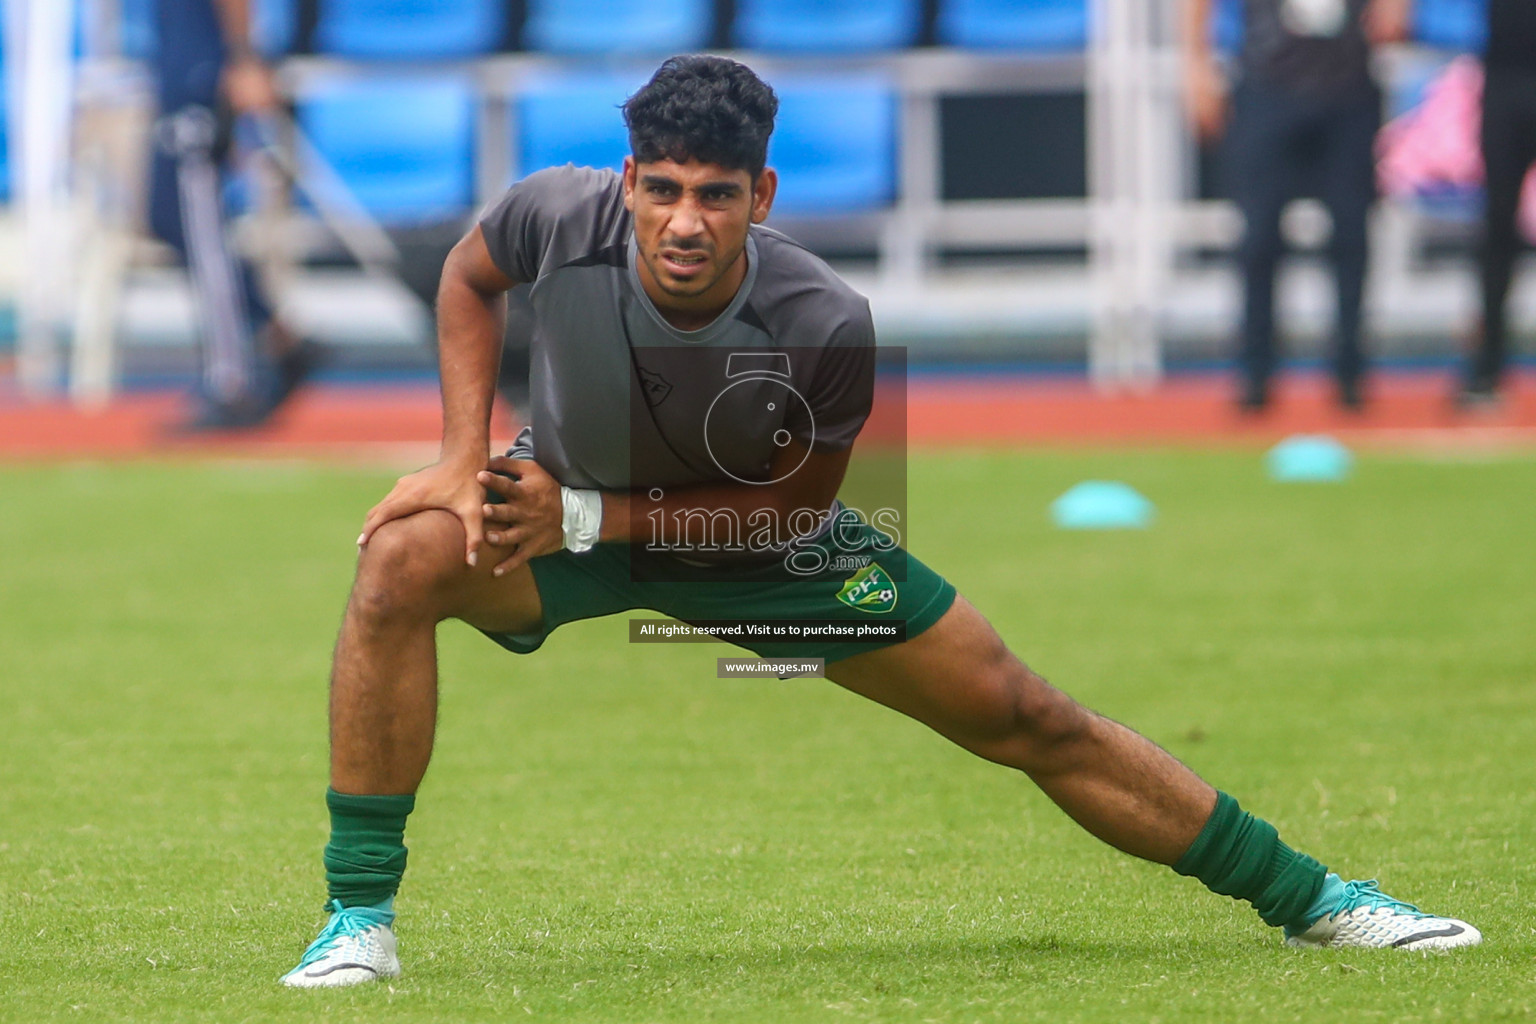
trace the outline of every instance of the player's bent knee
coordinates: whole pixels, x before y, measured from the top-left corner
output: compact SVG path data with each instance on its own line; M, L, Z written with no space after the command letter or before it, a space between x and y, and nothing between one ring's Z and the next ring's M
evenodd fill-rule
M360 555L352 599L353 608L365 617L382 620L437 614L444 592L454 580L464 576L464 533L457 519L446 511L430 510L384 524L377 529Z

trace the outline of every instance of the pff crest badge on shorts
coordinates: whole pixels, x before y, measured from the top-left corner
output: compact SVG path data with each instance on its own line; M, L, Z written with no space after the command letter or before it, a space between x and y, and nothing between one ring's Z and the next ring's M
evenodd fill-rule
M837 599L851 608L870 613L887 613L895 608L897 601L897 590L895 584L878 563L872 562L847 579L837 595Z

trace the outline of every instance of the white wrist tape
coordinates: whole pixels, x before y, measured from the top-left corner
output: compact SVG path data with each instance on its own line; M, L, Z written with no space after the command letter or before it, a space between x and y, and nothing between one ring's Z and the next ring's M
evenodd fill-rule
M598 541L602 519L602 507L601 494L598 490L580 489L561 486L562 528L565 549L578 553L588 551Z

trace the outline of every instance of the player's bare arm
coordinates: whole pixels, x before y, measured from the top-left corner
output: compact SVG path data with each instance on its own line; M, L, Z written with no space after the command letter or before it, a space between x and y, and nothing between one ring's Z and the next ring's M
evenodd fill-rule
M845 474L852 449L817 451L793 439L776 453L767 475L775 483L760 485L730 483L704 484L678 489L651 489L604 495L602 541L653 542L660 546L698 550L709 547L708 528L701 517L678 515L689 510L727 510L744 520L759 511L768 512L767 521L786 525L800 508L829 513ZM782 545L794 539L785 526L774 542Z
M1181 31L1184 50L1185 103L1187 119L1199 138L1208 142L1218 138L1224 130L1227 118L1227 84L1221 68L1210 46L1209 35L1212 13L1212 0L1185 0L1181 13Z
M233 110L239 113L258 113L275 109L282 101L272 69L255 49L251 35L252 21L251 0L217 0L215 5L225 45L229 55L221 76L221 90Z
M1402 42L1408 39L1412 18L1412 0L1371 0L1362 14L1362 18L1367 37L1373 44L1382 45Z
M769 523L787 524L797 509L830 510L847 468L851 449L817 452L795 439L779 451L767 474L774 484L714 484L602 494L601 542L651 542L671 548L707 549L710 518L678 514L693 510L727 511L743 522L756 513L766 512ZM482 508L488 544L516 549L493 570L499 577L534 558L560 550L563 545L561 487L537 462L495 456L478 482L502 500ZM773 539L785 544L794 538L786 534ZM793 472L802 465L808 472Z
M437 463L400 479L390 493L368 513L358 544L364 546L383 523L430 509L443 509L455 515L463 525L466 540L465 561L473 567L485 539L482 515L483 491L475 476L485 468L489 451L489 425L504 328L504 293L518 283L496 267L489 255L479 228L474 228L453 248L445 262L438 295L439 356L444 424L441 451Z

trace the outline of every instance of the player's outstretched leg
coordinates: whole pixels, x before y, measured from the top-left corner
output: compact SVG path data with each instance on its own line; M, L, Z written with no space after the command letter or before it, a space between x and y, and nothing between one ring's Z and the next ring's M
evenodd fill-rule
M1477 944L1481 934L1466 922L1430 915L1379 892L1374 882L1344 882L1316 860L1285 845L1272 825L1244 811L1233 798L1212 788L1169 753L1123 725L1088 710L1038 677L1009 652L990 625L964 598L960 598L938 623L907 643L859 655L829 666L828 677L845 687L914 718L979 756L1025 772L1054 802L1089 832L1124 852L1170 866L1178 873L1196 877L1213 891L1250 902L1268 925L1282 927L1293 946L1343 945L1431 949Z
M334 656L331 689L331 785L326 794L332 833L323 853L331 919L299 963L281 979L292 987L337 987L395 976L400 972L393 931L394 899L406 866L405 827L432 752L437 704L435 626L448 617L462 618L477 626L517 633L533 631L543 617L536 587L527 568L498 579L490 571L508 552L487 547L474 570L464 565L464 533L458 520L448 512L428 511L382 525L362 553Z

